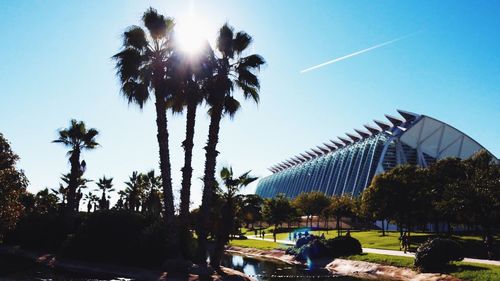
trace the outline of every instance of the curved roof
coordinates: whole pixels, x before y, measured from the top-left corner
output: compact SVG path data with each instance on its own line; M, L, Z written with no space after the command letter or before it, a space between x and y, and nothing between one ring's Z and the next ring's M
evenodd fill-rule
M371 124L363 125L370 133L354 129L359 136L350 133L346 133L347 138L338 136L336 140L330 140L330 143L324 143L324 147L319 146L301 154L291 161L286 161L274 166L270 169L273 173L284 170L292 166L306 162L325 154L331 153L338 149L342 149L367 138L383 133L398 139L403 143L416 150L438 160L449 157L457 157L463 159L467 159L481 149L487 150L476 141L461 131L446 123L431 117L402 110L396 110L403 118L403 120L389 115L385 115L390 124L375 119L374 122L381 130ZM498 163L500 161L490 152L489 152Z
M428 116L421 115L414 124L401 134L400 139L402 142L415 149L419 149L424 153L438 160L449 157L457 157L462 159L466 159L470 157L478 151L485 148L469 136L448 124Z

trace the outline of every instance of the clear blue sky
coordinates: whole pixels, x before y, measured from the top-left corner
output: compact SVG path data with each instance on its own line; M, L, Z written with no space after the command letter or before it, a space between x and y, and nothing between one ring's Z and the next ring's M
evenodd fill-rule
M213 39L219 26L226 22L251 34L254 38L253 51L263 55L267 62L261 73L261 105L247 103L233 121L223 121L219 149L218 165L232 164L237 172L249 170L261 177L268 175L267 167L336 136L360 127L374 118L382 119L385 113L395 114L398 108L429 115L449 123L474 138L498 157L500 153L499 139L500 97L500 2L494 1L282 1L194 1L194 9L209 38ZM31 191L58 185L60 175L70 170L64 148L52 142L58 128L66 127L72 117L100 130L98 150L82 155L88 164L87 177L93 179L105 175L114 177L117 189L123 188L123 183L133 170L145 171L157 167L158 159L154 115L151 105L141 111L127 104L120 94L111 56L120 49L122 31L128 26L139 23L140 15L151 5L167 16L180 18L188 12L189 1L2 1L0 5L0 131L11 141L13 148L21 157L19 165L29 177ZM199 205L204 158L203 146L206 139L208 120L205 108L200 108L195 144L193 203ZM170 123L174 187L178 191L183 155L180 144L184 137L184 117L175 115ZM299 70L417 31L422 31L393 44L302 74Z

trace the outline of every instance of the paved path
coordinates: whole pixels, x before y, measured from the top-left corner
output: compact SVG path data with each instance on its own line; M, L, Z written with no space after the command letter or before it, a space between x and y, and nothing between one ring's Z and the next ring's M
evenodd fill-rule
M409 252L405 253L402 251L393 250L389 250L370 248L362 248L364 253L370 253L386 255L397 256L410 257L414 258L415 254ZM500 266L500 261L492 260L480 259L468 258L464 258L464 262L493 265ZM265 238L263 239L259 237L253 236L255 235L246 236L248 239L259 240L274 242L274 240L269 238ZM288 245L295 245L295 242L288 240L276 240L277 243ZM267 235L271 236L271 234L265 234Z

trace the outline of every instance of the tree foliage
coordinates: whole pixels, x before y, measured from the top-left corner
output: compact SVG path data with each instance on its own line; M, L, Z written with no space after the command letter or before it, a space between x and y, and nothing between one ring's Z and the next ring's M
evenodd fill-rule
M1 242L6 232L14 228L21 215L23 210L23 206L20 200L25 192L28 184L28 181L23 171L16 168L16 164L19 158L11 149L9 142L4 137L0 132L0 240Z

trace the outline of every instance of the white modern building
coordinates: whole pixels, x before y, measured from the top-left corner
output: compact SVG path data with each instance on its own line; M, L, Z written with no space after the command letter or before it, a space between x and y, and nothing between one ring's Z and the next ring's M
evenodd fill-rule
M335 140L331 140L317 147L286 160L269 168L273 174L259 181L256 192L260 196L268 198L282 193L291 198L295 197L303 192L316 191L321 191L328 195L340 195L346 193L356 196L364 190L370 183L374 175L390 169L399 164L411 163L424 167L438 160L449 157L468 158L478 151L485 148L473 139L459 130L444 122L425 115L398 110L401 117L386 115L388 122L374 120L374 125L364 125L364 130L355 129L353 133L346 133L346 137L339 137Z

